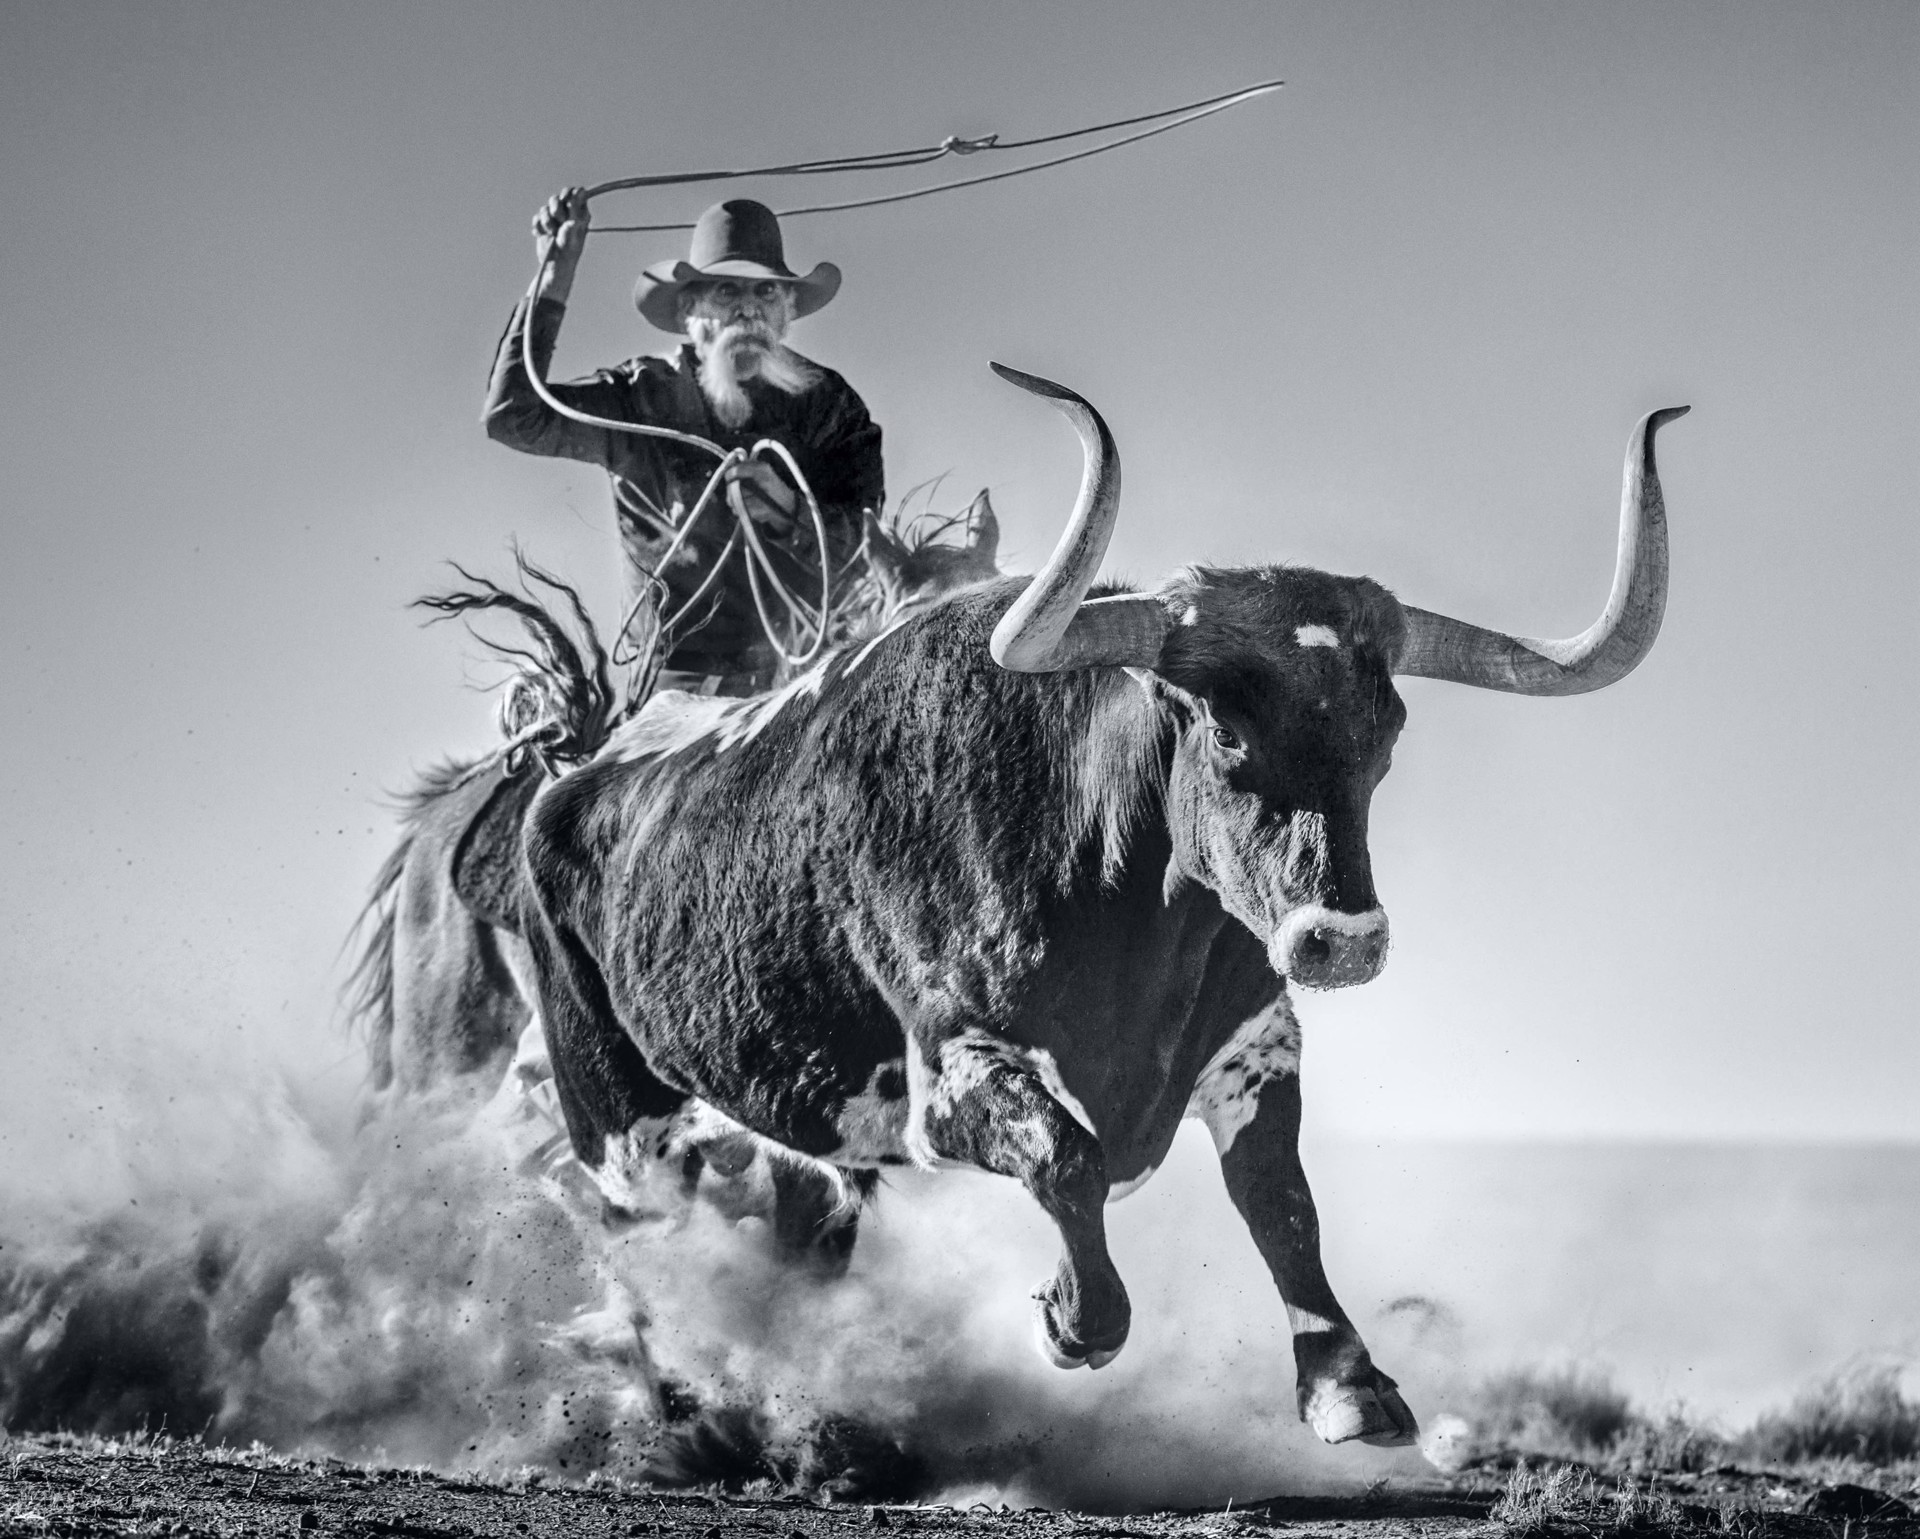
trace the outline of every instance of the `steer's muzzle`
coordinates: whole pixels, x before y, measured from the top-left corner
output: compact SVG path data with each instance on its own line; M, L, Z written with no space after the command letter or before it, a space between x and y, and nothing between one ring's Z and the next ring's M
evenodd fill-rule
M1376 976L1384 964L1390 940L1385 912L1377 907L1360 914L1342 913L1313 904L1291 912L1278 928L1269 944L1269 958L1274 969L1290 980L1308 988L1331 988L1366 983Z

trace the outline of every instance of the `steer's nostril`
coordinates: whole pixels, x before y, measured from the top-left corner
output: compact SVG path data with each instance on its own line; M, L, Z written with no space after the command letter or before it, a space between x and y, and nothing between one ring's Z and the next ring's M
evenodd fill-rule
M1301 940L1298 947L1298 957L1301 962L1311 964L1320 964L1330 960L1332 953L1331 945L1323 933L1317 930L1308 932Z

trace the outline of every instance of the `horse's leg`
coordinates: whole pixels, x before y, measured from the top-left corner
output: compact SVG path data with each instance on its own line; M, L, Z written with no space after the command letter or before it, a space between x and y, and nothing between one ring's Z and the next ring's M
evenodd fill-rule
M492 1092L530 1015L493 927L474 917L453 889L448 858L449 840L430 812L415 839L398 883L393 944L393 1033L390 1050L395 1080L404 1092L421 1092L469 1079L476 1094Z

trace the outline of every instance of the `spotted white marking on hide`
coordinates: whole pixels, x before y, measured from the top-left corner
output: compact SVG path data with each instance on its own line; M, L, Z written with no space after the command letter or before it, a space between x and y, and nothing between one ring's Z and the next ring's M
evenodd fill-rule
M644 758L664 758L705 739L715 723L740 700L719 700L709 695L687 695L683 689L665 689L646 702L634 719L615 728L598 757L619 764L635 764Z
M671 1149L676 1159L690 1146L704 1150L715 1145L750 1148L766 1162L778 1162L812 1171L826 1181L835 1195L836 1211L845 1212L857 1206L859 1201L844 1170L834 1164L794 1150L743 1125L710 1104L691 1099L674 1119L677 1130Z
M773 692L735 702L735 708L724 713L714 722L711 732L717 752L725 752L741 743L750 741L769 726L789 704L798 699L817 697L827 681L829 664L836 659L827 659Z
M1301 648L1318 647L1337 648L1340 644L1340 638L1334 630L1324 624L1308 624L1297 627L1294 640Z
M827 681L829 668L838 658L830 658L771 693L740 699L698 696L682 691L663 691L652 697L632 720L613 732L599 758L624 763L666 756L703 742L712 742L716 752L724 752L759 735L793 700L818 696Z
M908 1151L909 1100L904 1093L890 1096L881 1093L882 1079L891 1078L903 1091L907 1082L906 1062L902 1058L878 1066L861 1092L847 1100L835 1120L842 1142L834 1152L838 1162L856 1167L900 1163L911 1158Z
M938 1169L953 1164L936 1153L926 1126L930 1116L949 1114L970 1092L985 1082L995 1066L1015 1060L1012 1045L981 1032L963 1032L938 1044L937 1065L928 1065L925 1054L911 1041L906 1055L909 1087L908 1152L913 1161L924 1169Z
M926 1127L929 1115L945 1117L1000 1067L1010 1067L1033 1075L1047 1094L1091 1133L1098 1134L1085 1108L1065 1085L1052 1054L1044 1049L1025 1048L979 1031L965 1031L944 1040L939 1046L937 1068L929 1070L923 1054L911 1047L907 1055L909 1094L906 1145L911 1160L926 1169L939 1169L951 1164L933 1150Z
M654 694L634 717L612 733L598 758L603 761L630 763L670 755L706 738L722 715L743 702L670 690Z
M1264 1010L1241 1025L1209 1063L1194 1086L1185 1114L1204 1121L1221 1156L1232 1146L1240 1131L1256 1118L1263 1087L1272 1080L1299 1072L1301 1032L1285 992Z
M606 1138L602 1163L587 1170L608 1203L624 1213L641 1218L672 1218L682 1216L686 1203L678 1175L669 1162L677 1116L666 1118L641 1118L623 1133Z
M713 1173L729 1181L744 1177L758 1190L759 1206L766 1207L774 1199L766 1167L777 1160L815 1170L830 1184L840 1209L852 1208L857 1200L843 1171L830 1164L796 1152L749 1129L703 1101L691 1100L668 1118L640 1118L623 1133L606 1138L602 1163L587 1170L610 1205L635 1218L684 1221L690 1209L682 1174L688 1152L697 1149Z

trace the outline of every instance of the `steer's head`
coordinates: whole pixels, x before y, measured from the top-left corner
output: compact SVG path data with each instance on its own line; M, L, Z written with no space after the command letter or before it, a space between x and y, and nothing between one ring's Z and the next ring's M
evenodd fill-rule
M1640 423L1629 447L1615 584L1602 618L1578 637L1556 642L1509 637L1405 605L1370 581L1287 567L1184 571L1153 591L1087 599L1119 511L1119 459L1106 425L1086 402L1063 387L995 365L1004 378L1055 402L1075 425L1085 446L1086 470L1072 519L1050 561L1002 619L991 641L996 661L1019 672L1123 665L1164 700L1182 723L1167 795L1176 873L1212 888L1228 911L1265 940L1274 969L1309 987L1368 982L1385 962L1388 924L1374 892L1367 842L1368 807L1406 716L1392 676L1416 674L1523 694L1573 694L1601 687L1625 675L1651 649L1667 592L1665 519L1652 457L1653 430L1686 407L1652 413Z
M1142 675L1182 724L1166 800L1177 872L1214 890L1228 911L1266 941L1274 969L1307 986L1323 987L1368 981L1386 958L1387 922L1375 896L1367 844L1368 802L1387 769L1406 712L1392 684L1392 665L1404 635L1399 605L1377 584L1299 568L1183 572L1156 592L1171 620L1152 671Z

